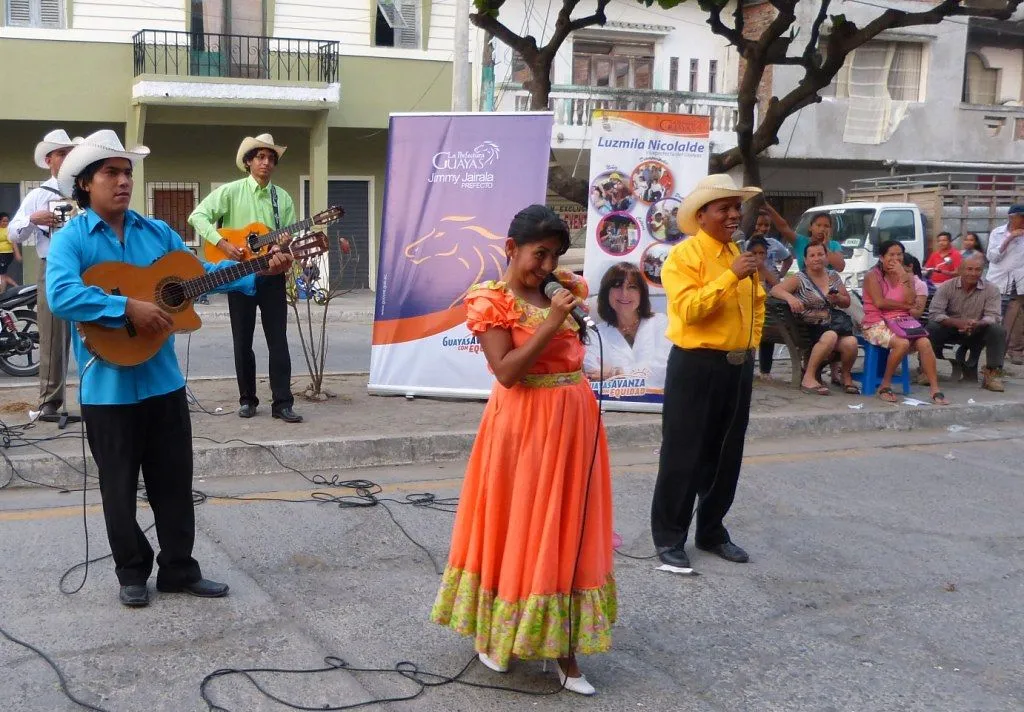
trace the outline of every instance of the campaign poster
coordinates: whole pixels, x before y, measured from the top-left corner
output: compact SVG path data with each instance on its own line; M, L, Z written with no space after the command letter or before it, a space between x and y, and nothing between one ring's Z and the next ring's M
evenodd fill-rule
M501 277L506 265L505 240L512 217L527 205L545 202L553 116L549 111L524 113L422 114L391 114L389 126L389 142L368 391L378 394L466 397L487 397L493 382L478 341L465 325L464 295L473 284Z
M584 368L594 390L602 395L607 410L661 411L667 360L671 344L665 336L667 320L660 270L672 248L688 236L680 232L677 215L683 199L708 172L710 120L707 116L608 110L598 110L593 113L591 159L584 275L590 287L589 305L601 338L591 335Z

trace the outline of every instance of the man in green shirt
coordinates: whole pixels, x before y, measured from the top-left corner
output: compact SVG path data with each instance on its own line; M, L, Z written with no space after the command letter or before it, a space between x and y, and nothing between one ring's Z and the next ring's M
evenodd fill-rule
M248 176L217 188L198 205L189 217L189 222L203 239L218 246L230 259L242 259L241 251L219 236L218 227L241 228L255 222L275 229L296 223L294 203L288 193L271 183L271 176L287 147L276 145L270 133L243 139L236 156L236 165ZM269 373L272 396L272 416L290 423L302 422L302 417L293 411L294 400L290 388L291 367L287 339L286 275L256 278L256 296L229 292L228 297L236 373L239 390L239 417L250 418L255 416L257 407L255 355L252 347L258 306L269 353Z

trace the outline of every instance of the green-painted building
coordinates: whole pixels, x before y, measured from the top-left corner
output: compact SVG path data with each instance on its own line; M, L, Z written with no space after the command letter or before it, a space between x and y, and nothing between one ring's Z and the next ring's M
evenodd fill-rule
M337 277L354 288L373 287L383 195L389 112L448 110L451 100L453 6L427 0L0 0L0 210L13 212L24 193L47 176L32 163L32 148L48 130L63 126L71 136L87 134L99 128L115 128L128 145L143 143L153 151L136 173L134 198L136 210L168 220L188 239L193 238L185 220L194 205L217 185L241 176L235 165L235 152L243 137L268 132L288 148L274 180L294 196L301 215L310 215L330 204L342 203L347 215L331 232L348 237L359 256ZM31 255L25 264L25 281L35 279Z

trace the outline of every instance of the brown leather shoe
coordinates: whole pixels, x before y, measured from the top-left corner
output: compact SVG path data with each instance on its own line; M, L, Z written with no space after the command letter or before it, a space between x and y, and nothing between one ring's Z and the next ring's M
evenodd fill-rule
M992 369L986 368L983 372L982 388L994 392L1004 392L1005 388L1001 376L1001 371L998 369Z

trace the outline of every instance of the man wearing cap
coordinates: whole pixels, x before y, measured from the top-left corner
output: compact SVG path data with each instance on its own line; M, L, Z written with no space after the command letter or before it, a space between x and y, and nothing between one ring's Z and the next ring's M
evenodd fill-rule
M238 228L259 222L275 230L297 222L294 204L288 193L271 182L271 177L287 147L275 145L272 135L262 134L242 140L236 155L236 165L247 177L220 186L204 199L190 215L189 222L202 238L218 246L230 259L241 259L241 252L217 234L217 227ZM286 277L278 276L257 278L255 297L233 293L228 298L240 408L238 413L241 418L254 418L259 401L257 396L255 356L252 346L258 306L268 348L270 385L272 394L272 416L290 423L302 422L302 417L293 411L294 399L291 392L291 366L287 340Z
M132 367L114 366L92 357L75 329L73 343L81 374L80 398L90 449L97 464L106 530L120 586L119 599L125 606L140 607L149 604L147 582L154 564L153 550L136 519L136 500L140 469L153 515L160 548L156 586L163 593L181 592L201 597L220 597L228 593L228 585L205 579L192 555L195 533L192 481L193 467L191 426L184 384L170 333L160 350L147 361ZM47 267L47 294L54 313L69 321L98 324L112 328L132 328L142 334L167 333L173 323L159 306L84 285L82 274L95 264L112 261L145 267L173 251L188 251L182 239L163 221L146 218L128 208L133 190L132 168L150 152L144 145L127 151L113 131L101 129L83 140L64 160L59 176L62 188L71 193L83 211L54 236ZM291 266L291 257L280 253L271 260L267 274L281 274ZM255 277L250 275L220 288L254 293ZM229 261L203 265L208 272L237 264Z
M1016 365L1024 365L1024 306L1021 302L1024 298L1024 236L1024 204L1011 205L1008 211L1008 223L991 230L986 256L991 264L986 279L1000 289L1002 296L1003 322L1008 342L1007 349L1009 360Z
M735 497L749 415L753 375L752 348L760 342L766 295L756 275L757 265L753 253L742 252L732 239L740 224L742 202L760 192L760 188L738 188L726 174L703 178L683 202L679 211L680 228L690 237L672 248L660 274L666 294L669 325L666 335L674 344L668 360L663 407L663 435L658 476L653 497L651 520L653 539L662 563L685 570L691 568L684 546L697 499L695 546L738 564L750 560L746 552L734 543L722 522Z
M58 129L48 132L34 150L34 162L39 168L50 171L50 178L28 193L8 227L9 240L15 244L24 244L34 238L40 262L37 279L38 294L37 315L40 349L40 398L39 407L41 420L55 422L59 419L58 411L64 406L66 372L70 340L68 324L52 315L46 296L45 273L50 244L50 232L55 224L55 217L49 208L50 201L66 198L61 192L57 177L63 161L75 144L64 129Z

